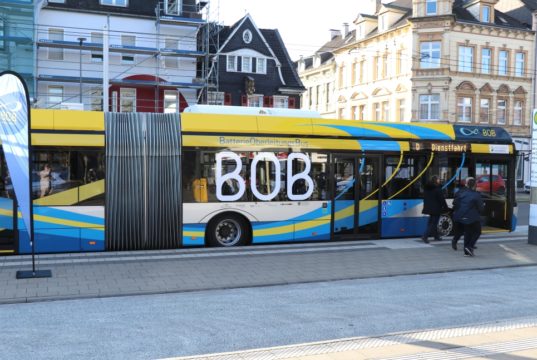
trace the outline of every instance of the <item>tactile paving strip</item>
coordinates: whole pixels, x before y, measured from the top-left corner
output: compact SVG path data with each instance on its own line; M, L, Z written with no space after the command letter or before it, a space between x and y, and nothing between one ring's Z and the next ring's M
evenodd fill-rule
M442 339L475 335L533 327L537 327L537 317L503 321L492 323L469 326L414 332L399 333L376 337L362 337L271 348L228 353L171 358L175 360L272 360L285 359L295 357L308 356L382 347L394 345L409 344L426 341L433 341ZM537 348L537 338L526 339L469 347L454 348L447 350L437 351L400 357L389 358L390 360L439 359L463 359L473 357L479 357Z

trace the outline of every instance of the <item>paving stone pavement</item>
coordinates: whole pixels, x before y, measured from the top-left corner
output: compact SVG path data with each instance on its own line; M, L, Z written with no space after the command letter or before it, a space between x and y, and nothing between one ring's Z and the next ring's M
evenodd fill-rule
M484 236L480 242L474 258L463 257L462 251L452 251L449 241L435 242L426 245L415 239L378 240L372 241L254 246L226 249L217 248L156 251L120 252L38 255L38 269L51 269L53 277L49 278L16 280L15 275L17 270L31 270L31 256L0 257L0 303L12 303L84 298L134 295L276 285L364 278L509 267L537 265L537 246L527 244L527 227L513 233Z

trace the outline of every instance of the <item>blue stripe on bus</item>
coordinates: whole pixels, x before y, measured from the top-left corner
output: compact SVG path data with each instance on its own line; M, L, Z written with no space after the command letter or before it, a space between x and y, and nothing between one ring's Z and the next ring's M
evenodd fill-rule
M388 141L366 140L359 140L360 145L362 150L365 151L400 151L400 146L399 142L395 141Z

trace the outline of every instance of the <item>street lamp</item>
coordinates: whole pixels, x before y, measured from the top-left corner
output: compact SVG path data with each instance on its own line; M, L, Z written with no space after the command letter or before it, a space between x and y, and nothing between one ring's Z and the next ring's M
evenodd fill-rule
M83 42L87 40L85 37L80 37L76 39L79 41L80 56L79 67L79 101L82 105L83 102L82 101L82 48Z

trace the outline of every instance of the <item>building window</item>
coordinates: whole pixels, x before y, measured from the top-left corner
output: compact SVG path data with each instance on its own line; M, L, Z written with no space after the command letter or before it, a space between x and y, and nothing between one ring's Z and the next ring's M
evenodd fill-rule
M522 125L523 113L523 102L519 100L516 100L514 105L514 109L513 124L516 125Z
M289 108L289 100L288 96L273 96L273 107L276 108ZM317 97L319 100L320 95L318 92ZM318 91L320 91L320 86L318 86Z
M252 71L252 58L250 57L243 56L241 59L241 71L251 73Z
M524 72L525 64L525 54L521 52L517 52L515 56L515 76L519 76L520 77L524 76L525 70Z
M48 108L60 108L60 106L63 101L63 92L64 90L62 86L49 86L48 89Z
M164 59L164 64L166 68L178 68L178 58L175 56L165 56ZM177 50L179 46L178 40L174 39L165 39L165 48L168 49L173 50Z
M345 66L342 64L339 69L338 79L339 83L339 88L343 88L345 84L344 83L345 73L344 75L345 70Z
M365 60L363 60L359 62L359 82L362 84L366 82L365 79L365 64L366 64Z
M386 101L382 103L382 120L385 121L389 121L390 119L390 110L389 103L390 102Z
M316 99L315 104L318 106L320 104L321 100L321 85L317 85L316 88Z
M437 13L437 0L426 0L426 15L436 15Z
M468 123L472 122L472 98L470 97L458 97L457 104L457 120L460 122L464 122Z
M247 102L248 100L247 106L252 107L262 107L263 105L263 96L261 95L248 95Z
M366 105L360 105L359 108L359 120L365 120L366 118Z
M102 45L103 43L103 34L98 32L92 32L91 35L91 43ZM91 54L91 61L94 62L102 62L103 60L103 53L100 51L92 51Z
M425 121L436 120L440 120L440 94L431 94L429 95L420 95L419 99L420 105L420 110L419 119Z
M330 100L330 83L326 83L325 86L325 91L324 95L325 101L325 105L328 105Z
M179 0L165 0L165 4L166 14L173 15L180 15L181 13L181 1Z
M402 71L402 58L403 54L401 50L398 50L396 54L396 68L395 72L397 76L401 75Z
M383 76L383 70L382 57L378 56L375 58L376 64L376 79L381 79Z
M374 120L376 121L380 121L381 119L381 103L377 102L378 103L374 103Z
M397 103L398 111L398 116L397 120L400 121L405 121L405 99L399 99Z
M420 46L420 67L425 69L430 68L440 68L440 57L441 53L440 49L441 43L439 42L422 42Z
M120 112L135 112L136 110L136 89L134 88L121 88L120 91Z
M56 41L63 41L64 39L64 30L62 29L54 29L52 28L48 30L48 36L49 40ZM48 48L48 59L51 60L63 60L64 58L64 54L63 49L59 48Z
M383 15L379 16L379 28L381 32L386 30L386 24L385 17L386 16Z
M480 117L479 122L483 124L489 124L490 120L490 99L486 98L482 98L481 100L480 98Z
M264 58L257 58L256 61L256 73L265 74L266 74L266 59Z
M499 52L499 58L498 71L498 75L507 75L508 69L508 51L502 50L500 51Z
M459 46L459 56L458 71L463 72L472 72L473 70L473 47L463 46Z
M91 110L94 111L103 111L103 93L102 88L97 87L93 87L90 94L91 98L90 100L91 102Z
M490 21L491 13L491 8L488 6L483 6L482 9L482 16L481 21L487 23L491 22Z
M226 67L227 71L237 71L237 56L229 55L227 57L227 63Z
M507 100L501 99L500 98L497 102L497 124L500 125L505 125L506 123L506 116L507 116L506 112L507 108Z
M481 72L485 74L490 74L491 66L492 50L489 48L483 48L481 51Z
M121 43L122 47L135 47L136 45L136 37L131 35L121 35ZM134 64L134 55L132 54L122 54L122 63L125 64Z
M179 112L178 99L178 92L174 90L165 90L164 93L164 113L177 113Z
M100 4L102 5L117 6L127 7L128 5L128 0L100 0Z
M351 81L352 85L357 85L358 83L359 64L358 62L354 62L353 66L352 64L352 68Z
M357 120L358 118L358 107L356 106L351 106L351 120Z
M224 92L213 92L209 91L208 94L208 104L211 105L225 105L225 96Z

